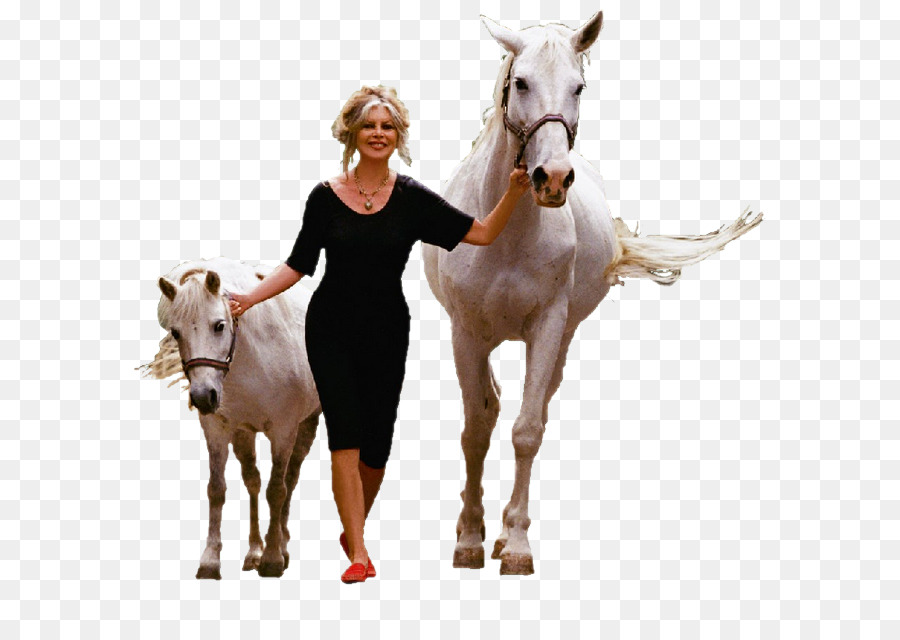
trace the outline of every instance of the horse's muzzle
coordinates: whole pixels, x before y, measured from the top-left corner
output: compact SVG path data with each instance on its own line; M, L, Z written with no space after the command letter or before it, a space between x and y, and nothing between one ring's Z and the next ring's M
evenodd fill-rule
M559 207L565 204L567 191L574 182L575 177L574 170L568 162L550 161L536 168L531 175L535 197L535 201L539 206L553 208Z
M207 387L195 390L193 384L189 394L192 405L197 408L200 413L204 415L213 413L219 408L219 395L215 388Z

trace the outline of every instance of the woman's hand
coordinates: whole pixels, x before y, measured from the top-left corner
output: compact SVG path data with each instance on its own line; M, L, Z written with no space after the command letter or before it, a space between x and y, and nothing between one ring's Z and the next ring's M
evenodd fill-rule
M254 304L250 301L250 295L244 294L228 293L229 301L229 306L232 314L235 318L239 317Z
M527 191L531 189L531 180L529 176L525 165L520 164L512 172L509 177L509 181L508 192L517 200Z

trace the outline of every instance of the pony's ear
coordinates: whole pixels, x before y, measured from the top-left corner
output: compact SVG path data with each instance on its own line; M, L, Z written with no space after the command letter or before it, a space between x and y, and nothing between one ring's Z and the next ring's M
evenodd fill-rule
M483 23L489 32L493 39L497 42L509 52L515 55L523 48L524 42L520 34L492 20L486 16L482 15L481 18Z
M602 11L597 13L587 22L583 25L572 35L571 40L574 49L576 53L582 53L587 51L594 43L599 35L602 26L603 18Z
M208 271L205 281L205 285L208 291L215 296L219 294L220 284L221 284L219 275L214 271Z
M158 285L161 291L171 302L174 298L177 292L175 285L164 277L160 277L158 281Z

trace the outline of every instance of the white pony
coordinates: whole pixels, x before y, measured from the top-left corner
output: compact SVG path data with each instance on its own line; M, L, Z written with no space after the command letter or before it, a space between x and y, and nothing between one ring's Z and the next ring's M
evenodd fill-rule
M490 247L461 246L449 253L431 245L422 245L426 274L432 291L451 317L454 358L464 403L465 427L461 436L467 471L458 523L454 567L483 568L485 531L481 481L491 433L498 419L500 390L489 363L489 353L505 340L526 342L526 372L522 407L511 431L517 465L511 499L503 511L502 529L491 556L501 559L500 574L531 574L535 570L527 533L529 527L528 498L533 460L539 450L548 417L548 404L561 382L567 351L578 325L594 310L620 276L649 278L666 285L678 279L682 267L704 259L760 222L744 215L728 228L703 236L638 238L621 220L611 219L601 176L582 156L571 152L578 124L580 94L584 86L582 59L600 33L603 13L598 13L576 31L557 24L512 31L484 17L484 23L493 38L507 50L494 89L494 107L472 149L445 185L444 198L464 211L487 212L503 193L511 167L523 157L532 177L533 201L521 199L504 232Z
M321 409L306 354L304 335L305 316L310 294L300 286L257 306L238 321L230 314L226 291L249 291L265 274L258 269L232 260L220 259L183 263L157 281L163 294L158 305L159 324L169 331L154 361L144 367L148 374L159 379L184 371L190 383L190 404L197 409L209 452L210 476L208 491L210 507L208 538L196 577L220 579L221 516L225 495L224 472L230 441L242 466L242 476L251 500L250 549L244 561L243 570L257 569L260 576L280 577L290 561L287 546L290 537L287 525L291 499L301 466L314 439ZM270 512L270 524L263 547L258 521L258 498L261 477L256 466L255 437L261 431L271 441L272 471L266 494Z

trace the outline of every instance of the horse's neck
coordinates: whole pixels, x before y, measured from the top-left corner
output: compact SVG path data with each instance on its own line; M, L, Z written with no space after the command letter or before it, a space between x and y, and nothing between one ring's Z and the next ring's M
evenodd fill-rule
M464 159L456 175L451 181L455 183L452 188L457 191L455 200L467 202L471 207L465 211L483 220L494 208L507 189L509 176L516 151L509 144L506 131L500 122L488 122L484 136L468 157Z

